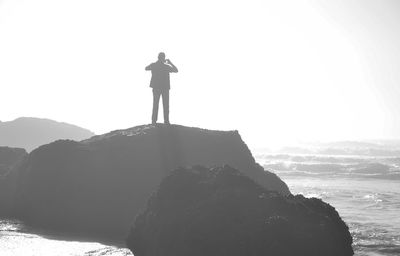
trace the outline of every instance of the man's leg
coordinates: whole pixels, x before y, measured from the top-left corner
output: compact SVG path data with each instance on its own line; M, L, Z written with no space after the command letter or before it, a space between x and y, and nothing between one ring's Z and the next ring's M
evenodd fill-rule
M153 89L153 103L152 120L152 124L155 124L157 122L158 114L159 103L160 95L161 95L160 91Z
M166 124L170 124L169 119L169 90L164 90L162 93L163 103L164 119L164 123Z

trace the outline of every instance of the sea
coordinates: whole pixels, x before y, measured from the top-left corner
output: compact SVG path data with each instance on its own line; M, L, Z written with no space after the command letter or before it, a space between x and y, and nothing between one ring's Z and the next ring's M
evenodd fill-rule
M293 194L301 194L307 197L314 197L319 198L335 207L348 226L353 238L353 246L356 256L400 256L400 156L382 156L381 151L378 155L364 154L356 155L347 153L343 155L337 154L301 152L278 153L264 152L260 150L255 153L256 159L265 169L275 173L286 182ZM90 241L59 235L48 234L44 231L32 229L19 220L7 219L0 219L0 256L105 256L109 255L122 256L133 255L123 244L114 244Z
M307 197L319 198L335 207L348 226L353 238L353 248L356 256L400 256L400 157L392 156L350 155L330 155L324 154L320 155L310 154L267 154L257 154L256 159L265 169L275 173L286 183L293 194L301 194Z

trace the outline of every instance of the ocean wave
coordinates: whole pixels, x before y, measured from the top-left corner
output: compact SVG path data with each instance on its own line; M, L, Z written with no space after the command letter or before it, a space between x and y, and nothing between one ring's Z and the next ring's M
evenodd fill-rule
M363 255L370 256L399 256L400 254L400 246L396 245L393 245L385 243L380 243L376 244L368 244L357 246L355 246L356 250L359 252L354 255L359 256Z
M358 158L334 157L308 156L274 155L264 155L256 160L262 163L265 169L276 173L279 175L308 175L312 176L317 175L346 176L361 178L388 179L400 180L400 158L366 158L362 157Z
M307 197L315 197L321 199L335 207L349 227L351 233L353 238L353 247L355 252L355 256L398 256L400 249L400 219L399 215L400 207L400 187L399 181L393 180L381 180L363 179L355 178L351 173L346 177L342 175L335 176L317 176L308 174L295 176L287 175L280 175L288 185L293 194L299 193Z
M296 162L309 162L330 163L353 163L368 162L371 157L359 156L335 156L313 155L300 155L280 154L263 154L259 155L256 155L256 158L260 160L282 160ZM400 162L400 158L397 158L398 162L399 164Z
M24 226L20 221L11 219L0 219L0 231L3 232L7 232L11 231L16 232L14 231L19 231L23 230Z
M125 248L118 248L116 247L111 246L103 248L102 248L90 251L85 253L84 256L106 256L110 255L117 256L133 256L132 252L129 249Z

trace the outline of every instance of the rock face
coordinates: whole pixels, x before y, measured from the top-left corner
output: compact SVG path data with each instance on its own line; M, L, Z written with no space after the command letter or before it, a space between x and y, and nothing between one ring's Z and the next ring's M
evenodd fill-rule
M20 148L0 147L0 175L7 175L13 167L27 155L27 153L24 149Z
M29 152L37 147L54 141L60 139L69 139L78 141L92 137L95 134L90 131L71 124L57 122L52 120L47 119L31 118L23 117L12 121L6 122L0 122L0 146L6 146L22 148L26 149Z
M228 166L211 168L197 166L190 169L179 168L163 180L158 190L149 200L145 211L138 215L127 240L127 244L135 256L216 256L227 255L232 256L255 255L282 256L346 256L353 255L352 244L352 238L347 227L333 207L318 199L308 199L300 195L295 196L291 195L286 196L267 190L236 170Z
M22 160L26 155L27 157L27 152L23 149L18 148L0 147L0 216L8 215L11 214L11 210L13 205L13 197L15 193L16 185L16 174L14 171L16 167Z
M148 198L164 177L177 167L200 164L209 166L214 165L229 164L241 170L264 187L285 194L290 194L286 184L274 174L264 171L262 167L256 163L248 148L236 131L214 131L174 125L169 126L161 125L144 125L124 130L120 130L79 142L71 141L59 141L39 147L30 154L19 170L19 186L16 211L18 216L31 224L54 229L85 233L93 233L107 235L126 236L134 217L145 205Z

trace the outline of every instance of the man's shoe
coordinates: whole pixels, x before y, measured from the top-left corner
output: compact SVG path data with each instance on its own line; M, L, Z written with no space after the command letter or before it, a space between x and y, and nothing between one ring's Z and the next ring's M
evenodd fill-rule
M165 121L164 124L169 125L170 125L170 122L169 121Z

